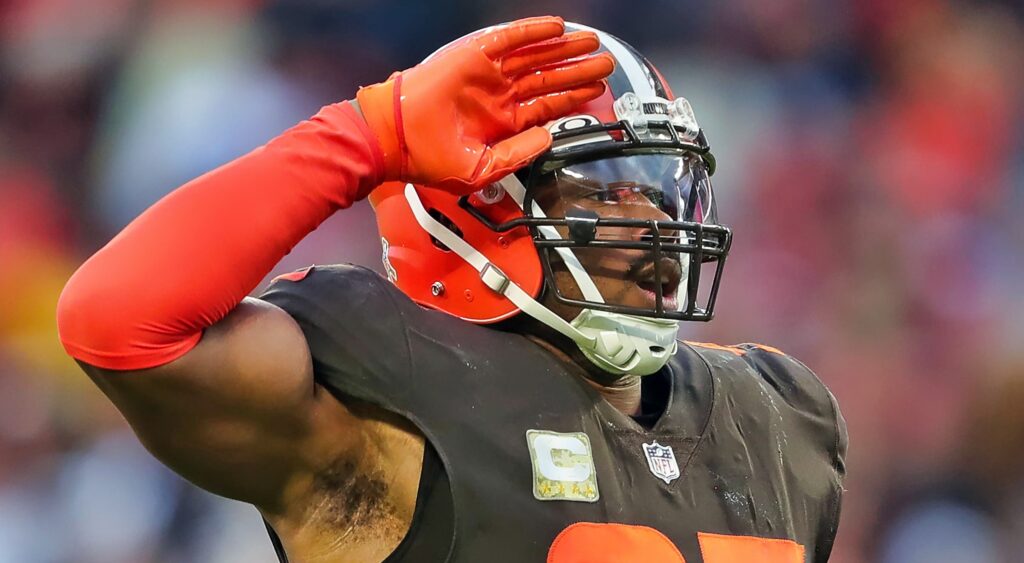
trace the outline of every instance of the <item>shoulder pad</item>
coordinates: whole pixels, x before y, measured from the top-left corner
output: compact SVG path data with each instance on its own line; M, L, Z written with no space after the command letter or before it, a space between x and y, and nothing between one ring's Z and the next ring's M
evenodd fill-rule
M736 364L740 361L750 367L760 378L768 383L788 402L802 403L806 400L810 404L793 404L799 407L816 409L821 406L828 406L827 390L814 373L798 360L776 348L760 344L749 343L730 345L685 341L709 362L721 365Z
M759 344L742 344L737 347L747 352L743 356L750 365L754 367L764 380L778 391L780 395L796 409L803 413L808 423L821 427L823 437L827 437L829 450L833 456L833 463L841 475L845 473L845 458L848 445L848 437L846 424L833 394L812 370L799 360L775 348Z
M795 411L799 413L802 420L834 455L834 463L842 467L848 440L844 421L833 395L816 374L800 361L776 348L760 344L747 343L727 346L687 341L713 369L721 369L726 378L732 374L734 385L744 385L744 380L768 386ZM751 377L743 377L744 372Z
M777 390L784 399L795 407L803 411L826 417L832 418L831 394L813 371L800 361L776 348L759 344L744 343L734 347L742 351L742 357L761 377L765 381Z
M396 288L375 272L364 267L349 265L324 265L307 268L276 278L259 298L281 308L295 319L305 335L314 363L314 375L318 382L335 391L380 404L397 389L406 389L411 362L402 304L411 302L400 298Z

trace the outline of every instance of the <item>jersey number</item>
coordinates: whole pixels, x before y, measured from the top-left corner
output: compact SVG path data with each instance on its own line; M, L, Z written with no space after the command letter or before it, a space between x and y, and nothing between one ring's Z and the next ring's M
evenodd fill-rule
M650 527L626 525L580 522L567 527L556 537L549 551L547 563L648 563L654 561L661 563L686 563L685 559L674 544L662 533ZM804 563L805 547L791 540L715 534L698 532L698 540L702 557L705 563Z

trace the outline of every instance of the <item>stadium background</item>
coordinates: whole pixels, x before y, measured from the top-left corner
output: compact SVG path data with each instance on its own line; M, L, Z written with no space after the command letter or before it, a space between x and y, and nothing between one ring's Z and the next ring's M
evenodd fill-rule
M0 563L270 562L271 548L253 508L208 496L168 472L143 450L115 411L63 353L55 336L54 307L60 288L76 266L145 207L186 180L251 149L327 103L352 96L356 88L413 64L446 41L483 25L527 15L553 13L608 30L648 53L680 94L690 99L717 152L720 214L737 232L715 323L683 327L688 340L770 343L805 360L838 395L849 425L851 443L845 510L833 562L972 563L1024 561L1024 225L1024 96L1021 4L942 0L528 1L514 2L363 0L8 0L0 3ZM362 205L333 217L282 261L275 274L313 263L350 261L381 267L372 214Z

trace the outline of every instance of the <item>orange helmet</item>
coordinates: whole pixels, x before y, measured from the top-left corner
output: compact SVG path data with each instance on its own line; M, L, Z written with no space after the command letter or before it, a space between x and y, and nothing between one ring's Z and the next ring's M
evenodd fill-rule
M547 124L554 141L551 149L528 166L466 197L428 186L388 182L369 195L376 214L384 251L383 260L388 278L417 303L477 323L492 323L525 312L575 340L585 351L603 347L602 357L612 358L610 371L636 371L636 349L664 360L675 350L674 333L678 320L710 320L731 238L730 230L718 224L710 178L716 162L685 98L675 98L661 74L629 45L604 32L567 22L566 31L587 30L597 32L602 50L613 55L617 65L602 96L583 105L575 114ZM653 305L646 308L607 302L572 252L582 248L644 250ZM645 196L659 207L665 220L605 218L584 209L565 210L562 217L550 216L537 190L556 184L585 190L603 203L614 203L617 198ZM538 303L546 290L561 302L584 309L582 317L568 323ZM578 288L566 293L553 283L555 269L569 270ZM643 236L611 240L602 234L617 227L643 230ZM705 263L712 266L710 289L701 290L700 275ZM620 347L623 334L639 340Z

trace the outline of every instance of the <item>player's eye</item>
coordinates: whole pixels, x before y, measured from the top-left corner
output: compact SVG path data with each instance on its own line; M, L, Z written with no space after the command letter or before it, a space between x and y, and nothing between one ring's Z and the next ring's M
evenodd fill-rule
M627 202L634 203L645 199L659 207L663 196L661 191L645 185L630 185L628 186L609 186L602 189L591 190L586 197L590 199L604 203L620 203Z
M613 189L607 189L595 190L589 194L589 198L604 203L618 203L628 198L629 196L626 189L620 188L615 188Z

